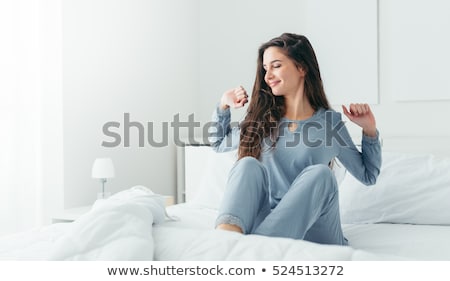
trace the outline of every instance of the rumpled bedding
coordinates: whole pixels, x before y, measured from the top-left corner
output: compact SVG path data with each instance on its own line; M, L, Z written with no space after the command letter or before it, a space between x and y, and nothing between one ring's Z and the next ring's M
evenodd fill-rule
M163 197L154 193L148 188L141 186L136 186L102 200L97 200L90 211L73 222L70 226L51 248L49 260L153 260L154 250L154 243L152 233L153 224L163 223L165 219L165 207Z
M106 200L98 200L93 206L90 211L71 223L57 223L29 232L23 233L0 239L0 260L94 260L106 261L119 260L124 261L149 260L188 260L205 261L234 260L270 260L274 261L293 260L396 260L396 258L382 256L349 247L324 245L298 240L239 234L234 232L215 230L213 226L215 212L186 204L173 205L166 211L163 197L142 186L136 186L113 195Z

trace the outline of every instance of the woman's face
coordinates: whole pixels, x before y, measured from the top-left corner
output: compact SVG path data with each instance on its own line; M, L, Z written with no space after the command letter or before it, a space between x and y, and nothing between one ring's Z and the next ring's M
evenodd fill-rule
M263 66L266 72L264 79L267 84L271 89L273 94L277 96L284 96L295 95L302 87L304 83L305 72L302 67L297 67L293 61L283 53L281 48L277 47L268 47L263 54Z

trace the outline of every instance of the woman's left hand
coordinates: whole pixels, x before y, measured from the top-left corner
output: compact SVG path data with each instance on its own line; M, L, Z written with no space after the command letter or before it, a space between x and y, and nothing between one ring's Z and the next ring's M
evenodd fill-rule
M349 111L343 104L342 106L344 114L353 122L359 126L363 128L363 133L368 136L375 137L376 135L376 121L374 116L368 104L350 104Z

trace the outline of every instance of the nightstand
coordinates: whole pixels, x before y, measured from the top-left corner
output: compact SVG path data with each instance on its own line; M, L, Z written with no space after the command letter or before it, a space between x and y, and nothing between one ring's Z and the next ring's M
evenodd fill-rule
M165 199L165 204L166 208L168 206L174 205L175 203L174 197L173 196L169 196L165 195L163 196Z
M83 206L67 209L64 210L57 214L52 217L52 223L72 222L90 210L92 206L90 205L86 205L88 206ZM165 206L169 206L174 204L174 197L172 196L163 196L165 199Z

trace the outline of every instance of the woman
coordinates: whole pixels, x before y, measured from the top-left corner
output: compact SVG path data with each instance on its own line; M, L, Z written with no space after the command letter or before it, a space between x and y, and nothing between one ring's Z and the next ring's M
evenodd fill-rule
M381 151L375 119L368 104L351 104L349 109L342 105L344 114L353 122L362 128L362 152L359 152L353 143L341 119L341 115L331 109L324 91L318 64L313 48L307 38L300 35L286 33L262 45L259 50L256 78L250 102L245 119L238 128L230 128L230 107L237 108L243 107L248 101L246 91L241 87L227 91L223 94L220 103L213 116L216 131L211 134L213 148L220 152L238 148L238 160L230 172L225 193L216 222L216 229L236 231L246 234L252 234L299 239L325 244L347 245L347 241L343 235L340 222L337 181L330 168L335 158L339 159L349 172L366 185L374 184L379 173L381 162Z

